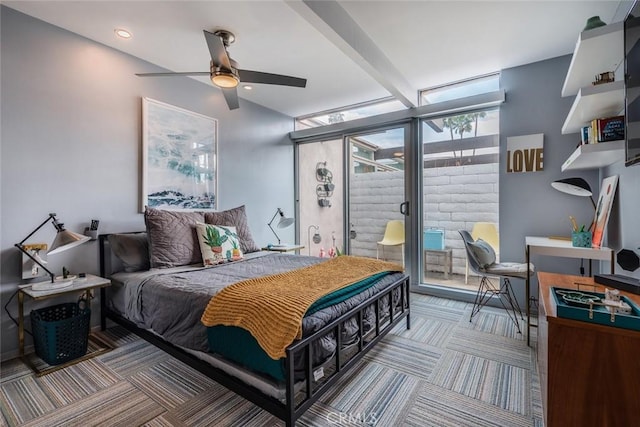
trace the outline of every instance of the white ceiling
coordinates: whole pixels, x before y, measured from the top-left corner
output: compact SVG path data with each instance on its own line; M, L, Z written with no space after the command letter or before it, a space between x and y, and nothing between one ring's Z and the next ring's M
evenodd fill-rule
M340 12L333 21L319 19L304 2L292 1L3 1L4 5L173 71L209 71L209 55L202 30L228 29L236 35L236 41L228 50L241 68L308 78L306 89L256 84L251 92L238 88L241 97L292 116L297 116L389 96L389 85L401 88L405 82L414 103L420 89L571 53L581 30L590 16L598 15L609 24L615 16L619 1L361 1L330 1ZM114 28L126 28L134 34L131 40L115 38ZM333 31L341 25L348 29L339 38ZM370 49L362 39L368 37L378 49ZM384 67L384 59L390 60L394 68ZM154 66L138 72L158 71ZM212 86L208 79L201 79L205 85ZM345 47L353 35L356 41Z

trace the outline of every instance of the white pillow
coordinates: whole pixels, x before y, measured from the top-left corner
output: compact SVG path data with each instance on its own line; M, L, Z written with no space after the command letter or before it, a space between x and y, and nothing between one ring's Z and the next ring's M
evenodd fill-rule
M196 228L202 256L202 261L205 266L214 265L243 259L243 254L240 248L240 241L236 231L236 227L230 226L221 226L201 223L197 223Z
M479 239L469 244L472 252L481 268L485 268L495 263L496 259L496 255L494 250L491 245L482 239Z

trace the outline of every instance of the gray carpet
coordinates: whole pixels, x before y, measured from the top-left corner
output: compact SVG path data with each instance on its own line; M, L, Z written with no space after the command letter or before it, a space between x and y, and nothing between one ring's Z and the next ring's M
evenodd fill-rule
M503 310L484 307L471 323L467 320L472 306L462 302L412 294L412 329L406 330L403 322L298 421L297 426L361 425L366 426L542 426L540 394L534 351L526 345L525 337L518 334ZM2 364L0 402L1 426L111 426L283 426L284 423L120 327L113 327L102 333L102 337L113 342L118 348L95 358L38 378L17 358Z

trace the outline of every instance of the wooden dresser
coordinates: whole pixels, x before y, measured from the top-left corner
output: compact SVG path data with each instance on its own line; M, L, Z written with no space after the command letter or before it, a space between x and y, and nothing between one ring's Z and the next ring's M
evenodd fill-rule
M579 289L589 291L604 292L604 287L598 285L593 289L593 278L538 272L540 309L537 345L537 355L543 406L546 427L567 426L595 426L599 427L640 425L640 332L557 317L555 301L550 293L551 286L574 289ZM632 300L640 307L640 295L621 292Z

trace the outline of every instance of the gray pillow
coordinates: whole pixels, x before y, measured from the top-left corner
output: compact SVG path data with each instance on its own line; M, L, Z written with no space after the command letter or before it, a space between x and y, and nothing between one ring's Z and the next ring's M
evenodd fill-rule
M228 226L232 226L236 227L237 234L240 240L240 246L243 253L247 253L259 251L260 248L254 241L249 228L244 205L228 210L217 212L205 212L205 223L215 225Z
M472 252L481 268L485 268L495 263L496 259L496 255L494 250L485 240L479 239L469 244Z
M204 214L199 212L169 211L146 207L145 212L145 222L149 240L150 268L166 268L201 263L202 257L195 227L198 222L204 222Z
M150 269L149 250L147 233L128 233L124 234L109 234L108 239L109 243L114 254L122 261L125 272L133 272L146 270Z

